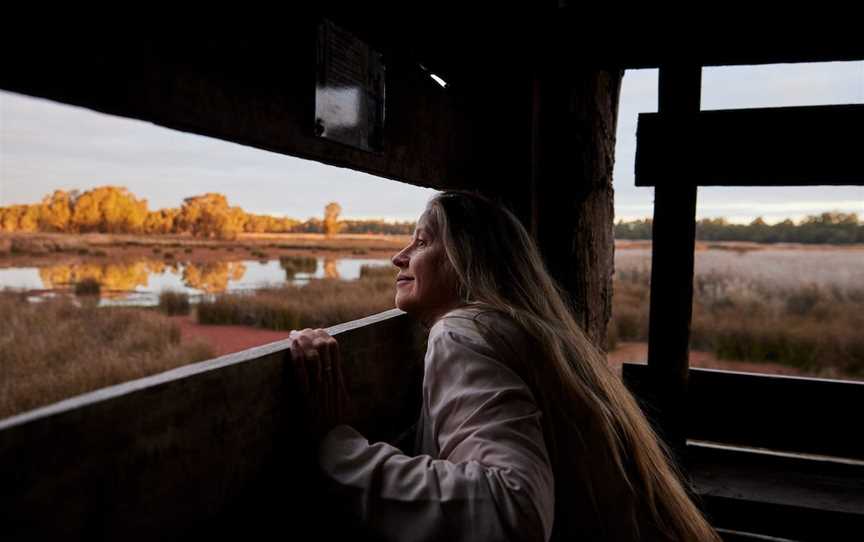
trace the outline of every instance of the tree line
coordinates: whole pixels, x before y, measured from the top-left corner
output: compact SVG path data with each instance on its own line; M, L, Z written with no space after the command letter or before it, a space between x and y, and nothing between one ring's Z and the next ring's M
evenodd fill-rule
M814 244L841 244L864 243L864 221L860 220L856 213L827 212L817 215L810 215L796 223L789 219L772 225L767 224L761 216L748 224L731 224L725 218L703 219L696 222L696 239L706 241L747 241L761 243L778 243L782 242ZM652 219L628 221L618 221L615 226L614 231L616 239L647 240L652 238Z
M257 233L324 233L328 235L345 233L412 234L415 222L388 223L382 220L338 220L342 209L338 203L332 202L325 207L323 219L313 217L303 221L292 218L249 213L237 206L230 206L224 194L208 193L185 198L179 208L149 210L146 199L138 198L123 186L101 186L85 191L68 191L56 190L37 204L0 207L0 231L11 232L125 233L140 234L190 234L197 237L226 239L236 237L240 232Z

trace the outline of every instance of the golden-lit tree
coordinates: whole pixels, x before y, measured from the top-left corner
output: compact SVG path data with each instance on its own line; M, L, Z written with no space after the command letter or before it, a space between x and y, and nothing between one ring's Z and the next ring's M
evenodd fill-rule
M247 219L244 225L244 231L251 233L263 233L272 231L272 216L248 214Z
M124 187L112 186L101 186L85 192L75 199L71 220L71 225L76 231L85 232L128 233L137 233L142 231L148 213L146 200L138 199Z
M185 198L181 209L171 208L148 211L146 200L137 198L123 186L102 186L84 192L56 190L36 205L15 205L0 208L0 231L90 232L109 233L134 233L159 234L188 233L199 237L234 238L241 232L258 233L324 233L331 237L340 232L361 233L410 234L414 224L409 222L393 224L378 220L339 220L343 208L335 201L325 206L324 219L315 216L304 221L291 218L246 213L241 207L230 207L226 196L218 193L208 193Z
M13 232L28 232L37 231L39 226L39 215L40 209L38 205L13 205L5 208L0 208L0 227L2 231Z
M169 208L148 212L143 226L144 232L150 234L167 234L176 232L176 221L181 211L175 208Z
M238 233L242 232L247 218L246 213L239 207L229 207L227 199L224 195L216 193L208 193L185 199L176 221L180 231L187 232L200 237L234 238Z
M15 231L17 228L17 220L13 216L10 207L0 207L0 231L9 232Z
M39 229L42 231L53 231L64 232L68 231L70 221L72 214L72 208L73 202L70 194L61 190L56 190L50 195L45 197L42 201L39 216Z
M342 209L340 205L336 202L331 202L325 206L324 213L323 229L326 236L331 237L335 235L339 232L340 226L338 219Z

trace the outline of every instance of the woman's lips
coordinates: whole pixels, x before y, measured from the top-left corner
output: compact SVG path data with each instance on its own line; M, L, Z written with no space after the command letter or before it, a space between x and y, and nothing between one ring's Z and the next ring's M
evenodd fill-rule
M412 281L414 280L410 278L401 278L396 281L397 286L399 286Z

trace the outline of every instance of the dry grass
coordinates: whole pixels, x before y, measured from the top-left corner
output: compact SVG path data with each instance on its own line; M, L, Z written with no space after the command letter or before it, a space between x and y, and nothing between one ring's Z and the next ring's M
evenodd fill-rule
M247 294L224 294L216 296L212 301L202 301L198 306L198 321L204 324L240 324L279 330L325 327L365 316L393 308L395 291L394 280L398 270L390 266L374 267L362 266L360 278L355 281L340 281L329 279L312 280L305 286L287 285L279 288L263 289Z
M794 288L775 288L768 284L755 282L742 287L727 276L717 275L710 277L697 277L691 343L694 348L711 350L721 359L739 359L783 363L827 377L864 374L864 336L860 331L864 326L864 290L850 290L807 284Z
M5 317L0 330L0 419L83 393L167 370L172 368L212 357L212 348L202 343L181 343L179 327L166 317L152 311L124 308L98 308L91 305L79 306L69 300L53 300L30 304L23 297L3 293L0 297L0 313Z
M742 272L740 257L730 253L730 263L724 267L714 260L698 262L694 282L694 298L691 349L713 351L718 358L780 363L797 367L824 377L839 377L864 374L864 304L864 283L849 279L842 269L813 266L806 273L792 265L760 269L757 262L746 263L752 272ZM650 271L646 261L619 262L616 271L612 321L609 328L610 348L620 341L647 341L648 332L649 283Z

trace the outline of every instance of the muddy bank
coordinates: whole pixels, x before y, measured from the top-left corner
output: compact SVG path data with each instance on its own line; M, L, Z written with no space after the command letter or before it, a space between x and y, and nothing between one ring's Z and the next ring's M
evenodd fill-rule
M243 234L232 240L210 240L177 235L152 236L101 234L0 233L0 267L38 267L62 263L129 261L154 258L166 260L208 262L248 259L254 260L277 259L283 256L329 257L340 258L382 258L391 256L408 243L409 236L364 235L358 234L338 235L330 239L321 234Z

